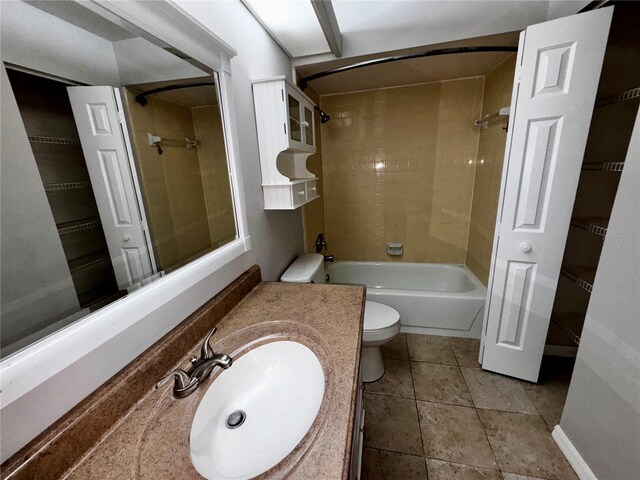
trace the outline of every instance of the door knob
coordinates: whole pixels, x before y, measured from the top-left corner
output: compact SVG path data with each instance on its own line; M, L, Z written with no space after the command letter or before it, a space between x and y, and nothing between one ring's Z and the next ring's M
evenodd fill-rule
M522 252L527 253L531 252L532 248L530 244L526 243L524 243L520 245Z
M122 239L124 242L128 242L130 239L131 238L130 235L124 235Z

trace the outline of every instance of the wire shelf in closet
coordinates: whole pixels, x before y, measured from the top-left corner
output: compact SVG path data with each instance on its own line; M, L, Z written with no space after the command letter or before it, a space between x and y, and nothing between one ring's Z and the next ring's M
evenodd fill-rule
M574 217L571 221L572 226L586 230L589 232L603 237L606 236L608 225L609 219L602 217Z
M90 188L90 182L86 181L81 182L74 182L56 183L44 184L45 191L56 191L73 190Z
M69 268L72 274L94 268L98 266L106 263L110 261L110 258L106 252L98 252L98 253L89 255L73 260L69 262Z
M595 279L596 267L575 265L573 266L568 266L561 269L561 274L571 280L583 289L590 293L592 292L594 280Z
M68 222L57 225L58 234L61 235L76 233L82 231L94 228L97 228L100 224L99 220L94 218L83 220L77 222Z
M558 327L570 338L572 342L579 346L580 340L584 323L584 316L574 312L557 312L552 315L551 321Z
M640 98L640 87L636 87L613 95L607 96L597 100L594 107L600 107L625 101L632 100Z
M592 171L615 172L622 172L624 166L624 162L603 162L601 163L584 163L582 167L582 171Z
M80 141L77 139L59 137L41 136L29 136L28 138L31 143L59 144L62 145L81 145Z

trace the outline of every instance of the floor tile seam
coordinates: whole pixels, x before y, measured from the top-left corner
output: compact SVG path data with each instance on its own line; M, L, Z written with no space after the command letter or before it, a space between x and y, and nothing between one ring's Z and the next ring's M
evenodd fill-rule
M406 334L404 336L404 341L407 353L407 360L409 364L409 369L414 397L414 400L419 430L422 453L423 463L425 470L426 476L426 480L429 480L430 475L429 472L427 461L425 454L424 442L423 438L422 429L418 408L415 389L415 385L411 363L412 363L410 356L408 344L408 338Z
M392 450L387 448L373 447L364 445L363 448L372 449L384 452L404 455L416 457L421 457L421 455L418 455L400 451L396 450ZM424 451L422 456L423 458L424 456Z
M475 409L477 408L472 405L465 405L447 402L434 400L430 400L417 398L415 399L417 402L430 403L445 405Z
M468 385L461 368L459 366L463 381L471 399L476 417L477 418L490 450L493 456L495 464L499 471L502 473L498 461L498 459L489 439L485 426L482 421L478 412L478 408L476 407L476 403L472 395Z
M414 407L416 412L416 416L418 424L421 445L423 456L426 453L425 448L421 422L420 417L417 401L415 388L415 384L411 362L409 364L412 385L414 396ZM427 468L426 461L425 462L425 468ZM406 335L405 337L405 343L406 341ZM428 476L428 470L427 472L427 478Z
M369 447L365 446L362 448L370 450L374 450L378 452L391 453L413 457L418 458L424 458L424 455L418 455L410 454L402 452L375 447Z
M486 470L489 470L498 472L503 473L502 471L496 463L496 468L485 467L481 466L473 465L466 463L457 462L449 460L445 460L438 458L430 456L425 456L426 460L427 459L440 461L456 465L464 466ZM504 472L507 473L512 473L510 472ZM542 479L540 480L544 480L546 479Z
M418 363L430 365L443 366L449 366L456 367L460 368L460 367L457 363L455 364L451 364L439 363L417 360L409 359L410 363Z
M387 393L383 393L368 391L366 391L366 386L365 388L365 393L371 395L382 396L400 399L411 400L416 400L415 397L405 397L397 395L392 395Z

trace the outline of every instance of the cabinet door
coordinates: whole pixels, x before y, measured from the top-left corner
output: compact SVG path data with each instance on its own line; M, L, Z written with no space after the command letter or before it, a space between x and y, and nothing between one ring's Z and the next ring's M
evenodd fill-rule
M606 8L531 26L522 34L512 101L513 115L509 123L509 139L506 151L495 243L489 280L482 362L482 368L530 381L537 381L564 250L611 19L612 8Z
M309 146L314 147L315 143L314 132L314 118L312 106L304 104L303 107L304 119L303 117L304 135L304 143Z
M302 143L302 125L301 102L295 97L291 93L287 93L287 105L288 125L289 137L290 141Z

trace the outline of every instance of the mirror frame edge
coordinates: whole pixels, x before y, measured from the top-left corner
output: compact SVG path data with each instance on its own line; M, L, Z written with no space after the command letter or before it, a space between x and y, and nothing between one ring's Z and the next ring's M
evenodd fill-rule
M0 362L0 400L3 423L15 414L15 402L26 396L32 397L25 403L32 403L40 387L52 389L51 381L57 381L61 375L83 385L70 391L62 381L63 398L59 399L45 417L51 418L42 422L32 419L28 428L20 433L25 439L15 439L21 446L7 445L10 451L2 450L2 462L78 403L172 329L254 263L252 258L241 259L251 248L241 166L239 161L238 132L232 90L231 59L237 52L174 2L165 0L152 2L140 0L126 2L92 0L88 2L80 0L79 3L112 21L118 19L135 28L138 34L158 45L169 45L192 57L199 66L203 65L217 72L219 92L237 232L236 239L118 301L106 306L75 323L8 357ZM77 378L78 364L84 363L86 357L108 345L113 340L150 316L158 317L153 330L136 342L134 351L122 352L99 372L91 368L87 379ZM203 291L208 278L217 273L223 278L217 279ZM41 398L42 406L50 407L51 399ZM172 301L176 301L172 308L166 308Z

